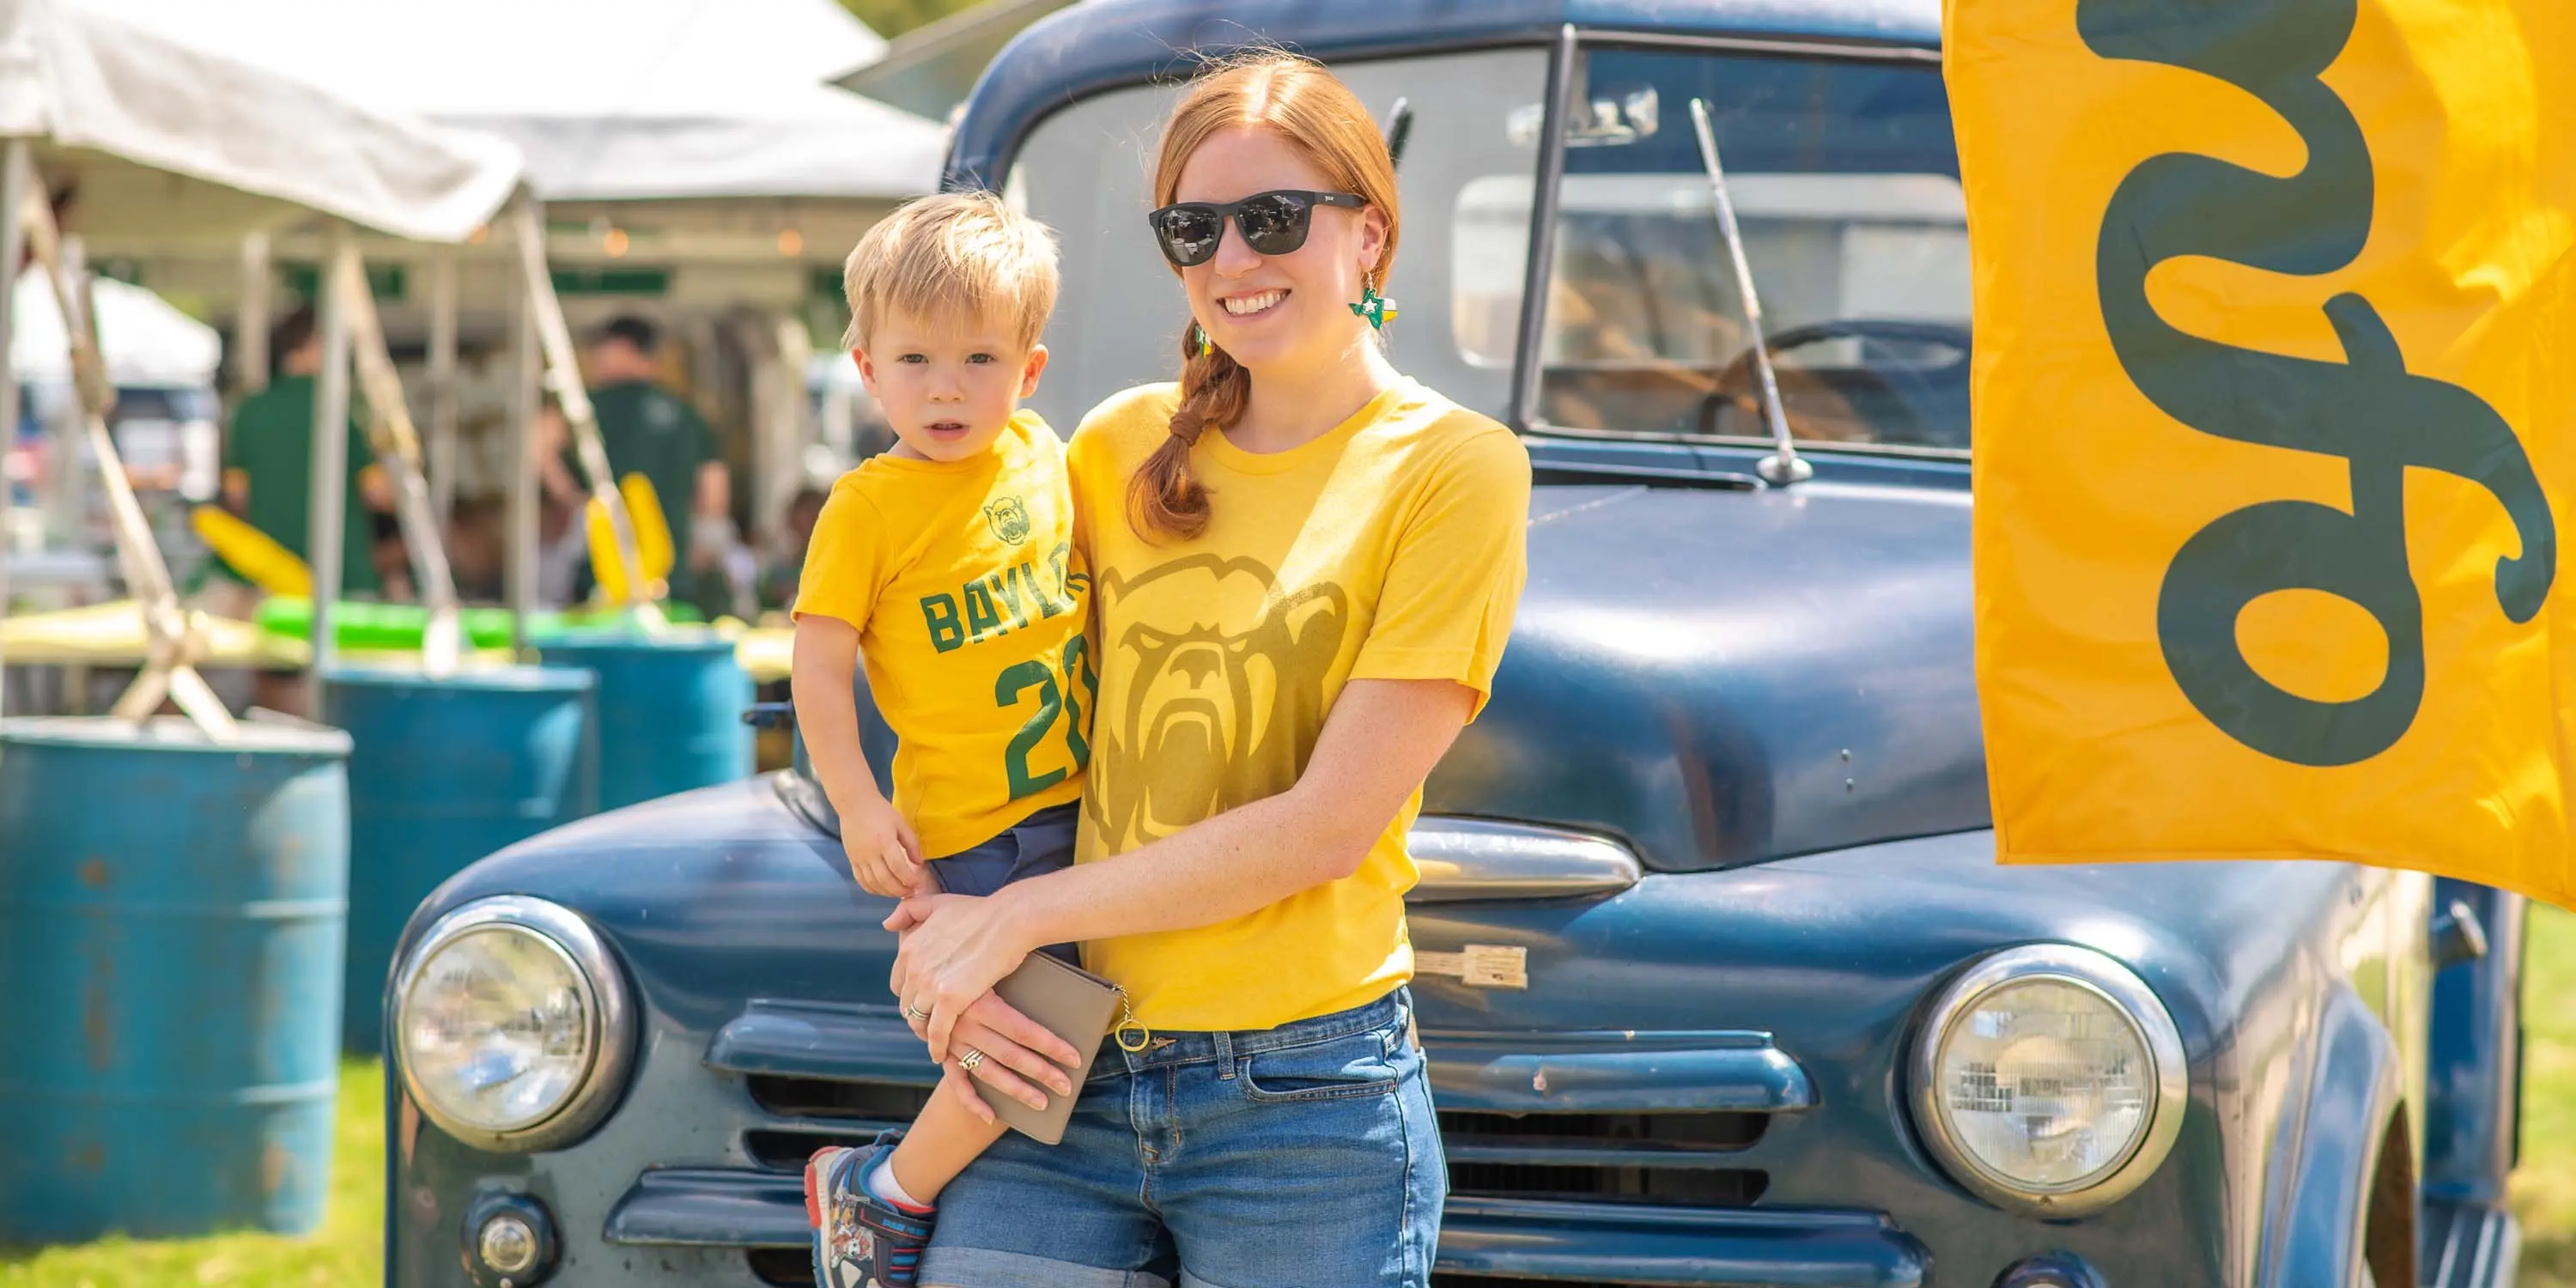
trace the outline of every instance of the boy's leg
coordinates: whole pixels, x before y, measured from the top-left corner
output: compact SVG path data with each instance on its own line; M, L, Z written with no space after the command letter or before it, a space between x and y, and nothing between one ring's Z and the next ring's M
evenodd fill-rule
M820 1149L809 1160L805 1175L807 1215L814 1228L814 1263L818 1288L912 1288L935 1221L934 1203L940 1191L1003 1134L1003 1126L983 1122L966 1107L957 1083L969 1075L952 1068L907 1133L888 1133L869 1147Z
M832 1147L819 1150L809 1159L803 1180L808 1219L813 1228L812 1261L817 1288L914 1288L920 1260L928 1244L932 1226L930 1209L900 1204L870 1189L866 1176L893 1151L896 1133L888 1132L872 1145L854 1148Z
M938 1195L964 1168L996 1142L1008 1128L997 1122L988 1123L977 1117L964 1103L958 1083L969 1075L952 1068L892 1153L890 1161L895 1182L913 1202L926 1206L936 1203Z
M1007 1129L978 1119L965 1105L958 1086L969 1074L951 1069L908 1133L889 1133L869 1148L819 1150L808 1163L805 1185L809 1220L815 1224L815 1268L820 1288L913 1288L936 1214L932 1206L940 1192L1001 1137ZM926 870L939 890L984 897L1007 883L1070 865L1075 809L1070 805L1051 808L969 850L932 859Z

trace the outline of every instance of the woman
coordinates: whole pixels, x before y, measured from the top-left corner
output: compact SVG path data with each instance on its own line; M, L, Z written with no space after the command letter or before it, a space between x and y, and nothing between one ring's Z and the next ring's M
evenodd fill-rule
M1406 988L1412 967L1401 896L1417 877L1404 843L1425 777L1486 697L1522 584L1530 466L1513 434L1399 375L1376 338L1400 225L1393 165L1363 105L1317 64L1268 54L1212 68L1177 103L1161 142L1152 228L1191 306L1181 381L1116 395L1086 418L1069 449L1083 548L1094 579L1096 695L1091 773L1077 866L982 899L930 895L909 901L887 924L907 933L893 982L940 1059L974 1047L978 1076L1007 1089L1012 1015L986 991L1040 944L1082 940L1087 964L1126 990L1135 1026L1104 1050L1059 1148L1011 1135L948 1189L920 1281L937 1285L1425 1285L1446 1178Z

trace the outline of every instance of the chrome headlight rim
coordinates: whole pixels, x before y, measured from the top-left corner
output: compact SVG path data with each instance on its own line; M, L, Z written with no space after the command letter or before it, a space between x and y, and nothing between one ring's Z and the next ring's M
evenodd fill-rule
M605 942L585 919L560 905L527 895L497 895L474 900L442 914L407 952L393 977L388 1010L388 1047L410 1101L437 1127L465 1144L492 1151L529 1152L560 1147L584 1136L604 1118L624 1089L633 1060L637 1022L623 974ZM407 1053L402 1010L421 974L440 949L469 934L498 928L533 934L572 966L584 1006L588 1056L570 1094L550 1113L530 1123L501 1131L457 1120L426 1093Z
M2098 950L2066 944L2035 944L2000 950L1970 965L1937 995L1917 1035L1912 1060L1911 1102L1916 1130L1948 1175L1982 1199L2010 1212L2049 1218L2068 1218L2097 1212L2134 1192L2161 1166L2178 1137L2188 1102L2188 1070L2180 1032L2160 997L2128 967ZM1975 1157L1954 1135L1941 1103L1938 1064L1949 1033L1983 998L2005 986L2042 979L2091 992L2123 1016L2149 1061L2153 1094L2148 1122L2119 1161L2090 1178L2055 1187L2035 1187L1999 1173Z

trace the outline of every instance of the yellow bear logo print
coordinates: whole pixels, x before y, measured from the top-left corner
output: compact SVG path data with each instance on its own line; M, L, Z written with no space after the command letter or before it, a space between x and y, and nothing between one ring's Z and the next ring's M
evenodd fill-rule
M1130 679L1095 710L1091 789L1085 802L1103 839L1116 853L1293 784L1301 757L1300 734L1320 727L1325 682L1349 630L1347 594L1331 582L1283 591L1271 570L1252 560L1200 555L1169 561L1131 578L1104 572L1094 584L1105 605L1133 604L1139 619L1102 640L1102 648Z

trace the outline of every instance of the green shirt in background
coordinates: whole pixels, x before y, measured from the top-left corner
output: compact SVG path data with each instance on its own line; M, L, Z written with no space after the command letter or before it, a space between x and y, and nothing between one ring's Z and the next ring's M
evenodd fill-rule
M719 459L713 432L689 403L652 381L638 380L608 384L589 391L611 470L618 481L633 472L650 481L671 533L674 563L669 589L672 600L701 605L696 578L689 566L698 469L705 463ZM594 586L591 567L585 559L576 569L575 594L587 598ZM588 487L574 448L567 446L563 462L577 484Z
M640 473L650 481L671 532L675 565L686 567L692 534L697 473L702 465L718 458L713 433L691 405L649 380L610 384L590 392L612 474L621 480L630 473ZM585 481L576 462L567 462L576 480Z
M223 443L221 464L227 476L238 469L248 480L248 496L243 519L310 564L309 529L312 488L312 434L315 380L310 376L285 375L242 402L234 411ZM342 593L373 592L381 588L372 555L375 527L358 486L359 475L372 464L372 453L354 417L348 423L347 473L343 528Z

